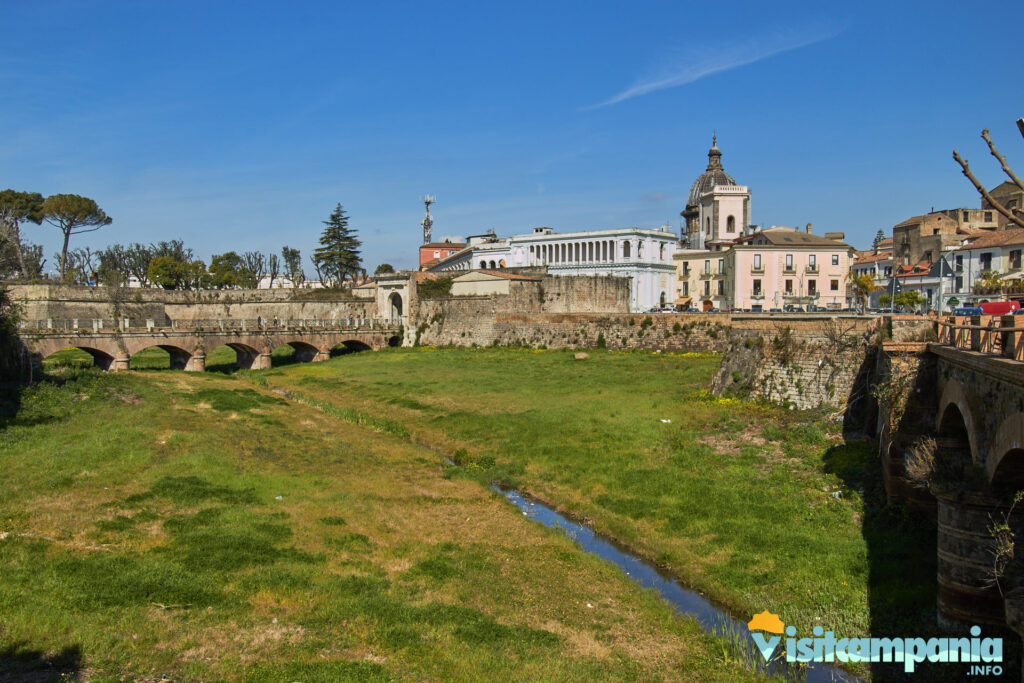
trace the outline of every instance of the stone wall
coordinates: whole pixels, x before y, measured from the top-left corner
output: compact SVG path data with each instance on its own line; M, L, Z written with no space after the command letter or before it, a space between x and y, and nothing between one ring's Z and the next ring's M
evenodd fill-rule
M535 348L606 348L610 350L639 349L670 351L720 352L724 349L730 323L729 316L709 314L637 314L509 313L495 310L490 296L470 300L433 300L427 305L421 304L421 323L415 328L418 344L438 346L527 346Z
M20 306L22 319L26 321L71 321L110 320L129 317L132 326L144 326L147 319L159 326L169 325L176 321L239 319L254 320L258 317L268 320L333 320L376 316L376 303L372 301L344 298L314 299L317 290L300 290L297 300L295 291L291 289L175 291L156 289L120 289L120 301L111 301L111 291L105 288L56 285L16 285L11 287L12 299Z
M858 422L869 397L870 359L877 332L877 319L865 318L796 317L782 319L760 316L735 316L731 333L725 345L723 362L713 382L713 390L719 394L729 391L807 409L825 405L847 408L848 421Z

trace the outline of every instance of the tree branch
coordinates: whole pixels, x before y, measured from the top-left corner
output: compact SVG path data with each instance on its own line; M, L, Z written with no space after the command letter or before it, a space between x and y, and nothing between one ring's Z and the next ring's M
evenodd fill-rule
M988 128L982 131L981 137L985 140L989 147L991 154L1000 162L1002 169L1013 182L1022 190L1024 190L1024 182L1014 172L1007 162L1004 156L999 153L994 144L990 136Z
M979 192L992 207L1015 224L1020 227L1024 228L1024 220L1008 210L995 200L973 174L970 170L967 161L962 158L955 149L953 153L954 158L961 167L963 173L971 182Z

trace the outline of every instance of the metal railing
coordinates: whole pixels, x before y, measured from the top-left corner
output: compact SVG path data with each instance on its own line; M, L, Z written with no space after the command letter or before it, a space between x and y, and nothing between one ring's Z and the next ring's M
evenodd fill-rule
M94 333L199 332L316 331L383 329L396 327L405 323L404 317L393 319L381 316L365 317L350 316L336 319L282 319L278 318L162 320L125 318L121 319L59 319L23 320L19 322L19 329L24 332L85 334Z
M981 316L950 316L938 320L938 343L960 348L997 355L1024 362L1024 317L1010 315L1002 316L979 315Z

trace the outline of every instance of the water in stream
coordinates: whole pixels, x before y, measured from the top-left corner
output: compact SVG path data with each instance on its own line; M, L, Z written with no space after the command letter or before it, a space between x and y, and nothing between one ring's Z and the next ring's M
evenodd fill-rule
M809 683L822 683L836 681L853 683L861 680L840 669L819 663L809 663L799 670L789 669L784 661L766 665L750 638L747 624L730 616L694 591L686 589L674 580L664 575L653 566L599 536L591 529L570 520L546 506L530 499L515 490L491 487L504 496L530 519L559 530L577 542L584 550L612 563L645 588L652 588L673 605L679 612L693 617L705 631L731 639L737 647L746 651L745 661L754 663L760 670L797 680L805 680Z

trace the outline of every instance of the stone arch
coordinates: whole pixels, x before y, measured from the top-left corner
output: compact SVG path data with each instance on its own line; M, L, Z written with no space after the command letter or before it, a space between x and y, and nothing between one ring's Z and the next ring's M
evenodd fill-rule
M107 350L89 346L67 346L65 347L40 352L38 356L39 360L41 361L59 352L71 349L78 349L87 353L91 356L94 366L102 370L110 370L114 363L115 356Z
M401 320L403 313L403 303L401 295L397 292L393 292L388 299L388 312L390 320L394 322Z
M359 340L352 339L342 342L345 348L345 353L357 353L372 350L372 347L366 343Z
M168 344L138 344L136 348L131 349L130 354L131 359L148 349L158 348L168 353L170 357L169 362L169 368L173 370L184 370L193 354L193 352L177 346ZM132 369L139 369L132 366L130 360L129 365Z
M1004 419L997 430L987 456L985 465L989 480L994 488L1024 489L1024 413L1017 412Z
M486 266L486 261L482 260L481 260L479 264L479 268L482 269L486 269L487 265Z
M982 463L977 442L979 438L974 415L979 413L972 409L973 402L966 388L960 383L954 380L950 380L946 384L939 402L938 418L936 424L937 434L948 442L959 440L965 441L964 445L969 448L971 461L977 464Z
M307 342L299 340L289 340L282 343L280 346L290 346L294 351L294 362L312 362L321 350L316 346Z
M402 343L402 339L396 335L387 339L387 347L400 347Z

